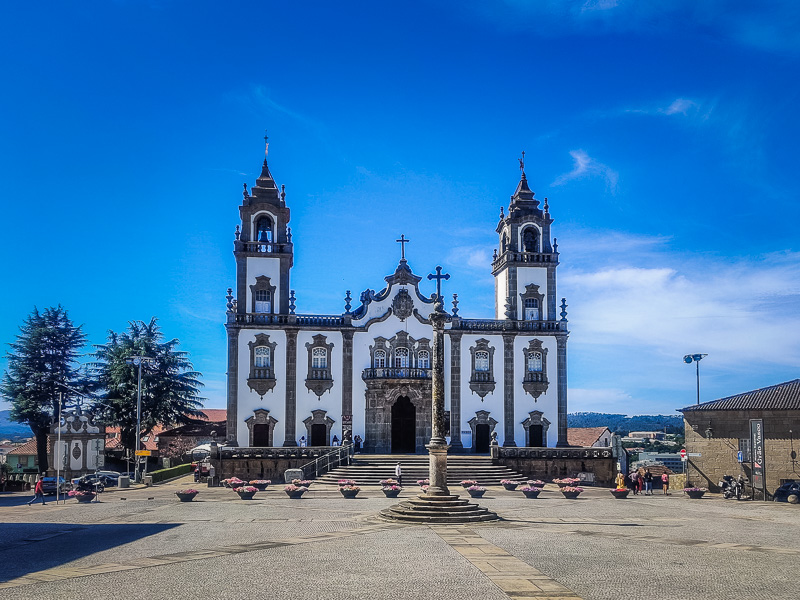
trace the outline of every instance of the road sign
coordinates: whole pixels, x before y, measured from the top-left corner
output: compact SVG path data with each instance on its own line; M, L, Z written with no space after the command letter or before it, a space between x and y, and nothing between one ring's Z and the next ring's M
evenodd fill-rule
M701 453L688 453L688 456L691 457L701 457Z
M147 450L137 450L135 453L136 456L144 456L146 457L151 456L151 451Z
M105 457L103 453L97 455L97 467L101 467L105 466Z
M744 461L743 451L738 451L737 454L737 459L739 463L745 462Z
M682 462L686 462L688 461L688 457L684 455L680 457Z
M686 449L681 449L680 454L682 459L684 459L686 457L687 453Z

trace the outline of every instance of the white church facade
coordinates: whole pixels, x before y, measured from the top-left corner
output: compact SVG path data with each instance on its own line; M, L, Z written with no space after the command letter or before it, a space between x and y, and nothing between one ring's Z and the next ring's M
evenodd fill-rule
M365 290L353 305L348 294L344 313L329 315L297 315L290 279L293 262L293 243L283 185L279 191L265 160L259 177L250 192L245 185L234 245L236 286L228 291L226 328L228 347L227 445L250 447L295 447L303 437L310 446L330 446L334 436L341 440L347 432L362 437L365 453L421 453L431 436L431 398L432 328L429 318L436 294L428 298L419 288L422 277L413 273L403 253L395 272L386 277L381 291ZM567 325L565 300L557 305L556 276L559 254L555 239L551 239L551 219L547 199L542 207L528 186L524 170L506 213L502 210L497 228L498 246L490 267L495 279L495 316L485 319L461 319L454 296L445 331L445 406L449 419L451 452L488 452L493 436L501 446L551 447L567 445Z

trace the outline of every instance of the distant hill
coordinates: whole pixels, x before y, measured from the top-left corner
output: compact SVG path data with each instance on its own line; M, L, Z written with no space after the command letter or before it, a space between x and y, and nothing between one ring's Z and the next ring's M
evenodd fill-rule
M14 422L10 420L10 410L0 411L0 438L27 437L31 437L32 433L30 427L27 425Z
M588 412L569 413L567 417L569 427L596 427L607 426L613 433L626 434L632 431L662 431L666 428L667 433L683 433L683 421L680 415L642 415L629 417L623 414Z

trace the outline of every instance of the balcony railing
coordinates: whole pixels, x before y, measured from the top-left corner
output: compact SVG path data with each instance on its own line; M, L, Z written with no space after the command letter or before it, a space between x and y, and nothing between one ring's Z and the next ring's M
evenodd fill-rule
M431 369L400 367L382 367L380 368L368 368L363 370L362 377L363 380L372 379L431 379Z
M273 370L271 367L254 367L250 376L250 379L273 379L275 378Z
M292 251L293 244L289 243L279 243L270 241L258 242L250 242L238 241L234 243L236 251L241 251L249 253L276 254L282 254L291 253Z
M481 371L475 371L472 375L469 382L481 382L479 383L489 382L494 383L494 381L491 372Z
M310 368L307 379L310 380L331 380L332 378L330 369L326 368Z
M545 373L541 372L536 372L526 371L524 377L523 382L546 382L548 381Z
M558 263L558 253L544 253L516 252L508 251L498 256L491 266L495 269L509 263L542 263L547 264Z
M540 321L534 320L528 321L508 320L472 319L454 319L452 325L452 330L481 331L507 331L511 330L526 331L562 331L562 321Z

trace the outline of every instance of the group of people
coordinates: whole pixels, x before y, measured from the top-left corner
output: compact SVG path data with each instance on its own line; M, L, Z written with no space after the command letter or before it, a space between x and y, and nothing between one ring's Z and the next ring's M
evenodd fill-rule
M350 431L346 431L344 437L344 441L348 443L353 442L355 452L360 452L361 450L363 440L358 434L351 440L349 435ZM341 443L338 436L334 435L331 441L331 446L337 447L341 445ZM307 447L308 443L305 436L301 436L299 440L299 447Z
M616 483L618 488L626 487L632 490L635 496L641 493L644 495L653 495L653 485L654 481L660 481L664 495L669 495L669 474L665 471L659 476L655 476L646 468L640 468L637 470L633 470L626 476L619 472Z

